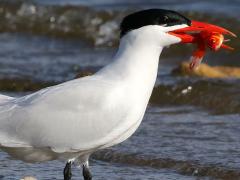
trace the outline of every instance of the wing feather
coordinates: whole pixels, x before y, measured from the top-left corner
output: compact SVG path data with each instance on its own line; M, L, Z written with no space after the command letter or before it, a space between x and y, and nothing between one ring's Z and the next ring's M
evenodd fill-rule
M113 140L123 129L119 128L118 123L124 123L129 109L122 99L124 95L124 87L119 84L118 85L100 80L91 76L86 78L79 79L41 90L30 95L19 98L6 105L1 107L3 110L9 108L8 112L1 113L0 127L0 135L5 134L8 138L26 145L37 147L49 147L58 152L63 152L73 150L85 150L102 146L112 138ZM14 143L9 144L14 145Z

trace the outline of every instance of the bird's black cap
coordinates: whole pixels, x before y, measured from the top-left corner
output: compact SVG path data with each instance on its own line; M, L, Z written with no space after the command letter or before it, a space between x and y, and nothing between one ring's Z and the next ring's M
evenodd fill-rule
M170 26L184 24L191 25L191 20L182 15L177 12L169 10L159 9L149 9L147 10L143 10L129 15L124 18L120 26L121 33L120 35L121 37L127 33L128 32L132 30L140 28L144 26L151 25L159 25Z

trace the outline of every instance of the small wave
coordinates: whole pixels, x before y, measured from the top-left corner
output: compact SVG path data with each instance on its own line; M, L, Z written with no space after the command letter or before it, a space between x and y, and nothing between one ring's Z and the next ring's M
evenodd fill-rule
M39 4L29 1L10 1L4 0L0 2L0 32L21 32L41 35L45 35L64 38L79 38L87 41L96 46L114 46L118 43L119 35L118 27L123 17L134 10L123 9L119 10L100 9L96 10L95 8L78 5L49 5ZM214 17L211 15L202 14L191 11L186 11L184 14L194 19L205 20L219 24L234 29L230 29L235 33L239 33L239 29L235 25L239 23L237 19L224 17ZM239 44L235 43L234 47L238 48Z
M231 169L227 169L223 167L219 167L214 165L201 165L195 162L185 161L176 160L172 159L157 158L145 156L142 156L134 154L126 154L112 150L104 150L96 153L92 156L94 159L108 162L119 163L138 166L146 166L158 169L166 168L167 169L172 169L176 171L181 174L200 177L206 177L219 178L223 180L235 180L239 179L240 175L240 171Z
M75 37L84 39L92 43L97 46L103 45L108 46L113 46L116 42L118 38L118 25L121 20L126 12L100 11L95 10L84 6L73 6L67 5L63 6L45 5L41 5L27 2L20 2L18 3L14 1L6 2L8 1L0 2L0 32L25 32L35 34L46 35L65 38L68 37Z
M189 78L188 80L184 81L175 82L174 85L160 85L154 88L152 96L150 102L154 105L194 105L203 107L217 114L226 114L239 113L240 111L239 80L234 80L230 81L217 79L192 79L192 82Z

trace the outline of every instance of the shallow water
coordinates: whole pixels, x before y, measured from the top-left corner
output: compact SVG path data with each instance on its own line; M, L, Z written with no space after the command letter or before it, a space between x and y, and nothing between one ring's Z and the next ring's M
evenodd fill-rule
M214 79L181 77L171 73L178 63L189 58L191 54L190 46L175 46L164 50L159 65L158 77L148 109L143 122L137 132L125 142L110 149L98 152L92 156L90 164L95 179L152 179L175 180L215 179L236 180L240 179L240 86L239 79ZM13 84L13 88L7 88L2 83L0 91L11 96L21 96L30 92L15 92L20 88L14 88L14 83L29 80L38 84L42 83L57 84L75 78L80 72L94 72L110 62L115 52L118 41L118 25L122 17L134 9L138 9L150 7L168 7L181 10L193 17L200 19L208 19L212 22L216 22L232 28L239 33L239 20L234 18L239 7L239 1L198 1L170 1L166 2L160 1L130 1L122 0L117 4L107 0L100 4L96 1L62 1L33 1L23 2L9 1L0 1L0 80L5 80ZM0 152L0 179L16 179L28 175L36 176L39 180L62 179L63 162L55 161L39 164L28 164L9 158L4 152ZM233 53L223 52L215 54L209 52L204 61L210 64L240 66L239 49ZM80 169L74 168L74 179L80 179L81 173ZM35 90L47 84L43 84L26 90ZM224 19L222 15L216 16L216 12L224 12ZM239 47L238 41L233 41L233 44ZM215 6L214 12L208 11ZM66 2L73 5L67 7ZM85 16L78 12L84 12ZM213 13L213 17L208 15Z
M30 36L26 34L14 34L4 33L0 35L0 78L12 78L29 79L37 81L54 82L60 82L72 79L82 70L96 70L110 62L113 53L113 49L107 49L93 48L85 43L85 45L82 41L74 40L65 40L43 37L45 36Z

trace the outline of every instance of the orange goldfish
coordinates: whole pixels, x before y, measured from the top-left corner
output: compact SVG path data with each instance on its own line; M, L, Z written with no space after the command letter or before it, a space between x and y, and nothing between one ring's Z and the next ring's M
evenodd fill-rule
M207 46L210 50L214 51L218 51L220 48L224 48L229 50L233 50L233 48L223 43L227 41L229 41L224 39L224 35L230 35L234 37L236 37L236 35L228 30L218 26L211 24L196 21L192 21L190 26L185 28L172 31L170 33L180 38L182 43L194 43L197 45L197 49L194 51L192 57L191 55L190 69L195 69L201 62L206 52Z

